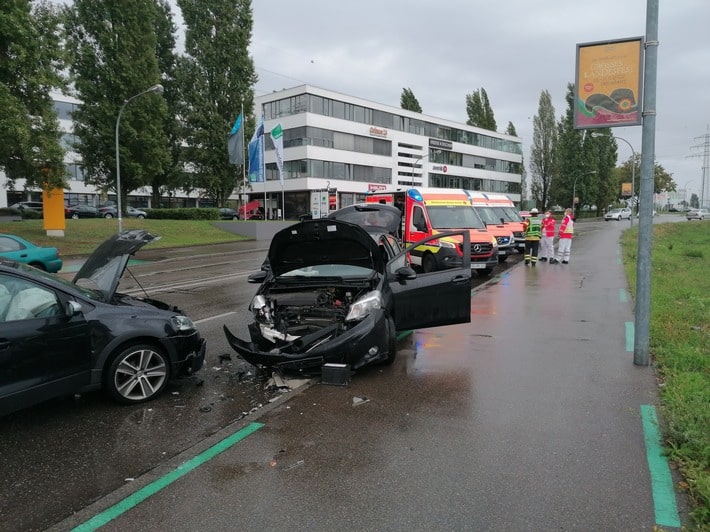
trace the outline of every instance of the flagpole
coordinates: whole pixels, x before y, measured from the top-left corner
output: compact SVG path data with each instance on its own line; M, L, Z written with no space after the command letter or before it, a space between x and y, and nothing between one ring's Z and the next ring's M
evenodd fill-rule
M246 188L247 184L246 177L246 165L245 144L244 133L242 133L242 139L241 148L244 158L242 166L243 180L243 184L242 193L240 198L242 205L246 204L245 198L246 194ZM243 101L242 99L240 113L243 118L244 116L243 111ZM245 122L244 118L243 119L244 125L241 127L245 127Z
M266 136L264 127L264 131L261 144L261 162L262 166L261 170L263 179L264 189L264 217L265 221L268 218L267 213L267 201L266 184L265 161L265 141L264 137ZM262 123L264 123L264 118L263 105L262 108Z

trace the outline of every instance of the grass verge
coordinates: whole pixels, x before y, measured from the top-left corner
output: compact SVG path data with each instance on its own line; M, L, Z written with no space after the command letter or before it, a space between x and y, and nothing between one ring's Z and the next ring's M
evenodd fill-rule
M710 530L710 252L710 226L710 222L655 224L653 232L651 281L650 335L650 352L661 383L661 409L664 422L665 445L670 459L679 467L685 479L681 487L689 493L694 504L692 516L700 530ZM622 239L623 261L632 292L636 293L636 261L638 227L624 232Z
M43 246L58 247L61 257L88 255L102 242L118 230L117 219L66 219L65 237L47 236L42 220L32 220L26 219L19 222L0 223L0 231L20 236L37 245ZM212 220L160 220L125 218L121 221L123 230L136 229L143 229L162 238L150 245L151 249L189 246L239 241L247 238L215 227Z

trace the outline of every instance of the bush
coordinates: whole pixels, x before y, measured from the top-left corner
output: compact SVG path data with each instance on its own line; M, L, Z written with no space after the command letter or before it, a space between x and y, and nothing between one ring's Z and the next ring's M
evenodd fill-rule
M219 210L216 208L170 208L168 209L145 209L149 218L153 219L176 220L219 220Z

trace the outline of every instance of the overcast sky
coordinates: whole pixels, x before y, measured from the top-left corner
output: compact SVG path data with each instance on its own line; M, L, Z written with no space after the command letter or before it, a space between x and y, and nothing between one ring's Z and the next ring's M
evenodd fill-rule
M500 132L512 121L522 141L527 164L532 137L532 117L537 114L541 91L549 90L558 120L566 109L565 96L567 84L574 81L576 44L641 36L645 35L647 0L597 0L590 2L563 0L438 0L360 0L356 2L313 0L298 2L253 0L254 23L251 50L259 78L254 94L259 95L305 83L399 108L402 89L410 87L427 115L466 123L465 96L477 89L486 89ZM659 0L657 106L655 143L656 159L673 176L678 186L699 194L701 184L705 136L710 134L710 0ZM614 128L612 133L629 141L641 153L642 126ZM619 163L632 154L623 141L619 141Z

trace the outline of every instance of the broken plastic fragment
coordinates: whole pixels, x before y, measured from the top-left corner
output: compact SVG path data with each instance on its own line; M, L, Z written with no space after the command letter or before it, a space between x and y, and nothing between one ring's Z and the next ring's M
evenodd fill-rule
M366 403L370 402L370 400L366 397L365 396L359 397L355 396L357 397L353 397L353 406L359 406Z

